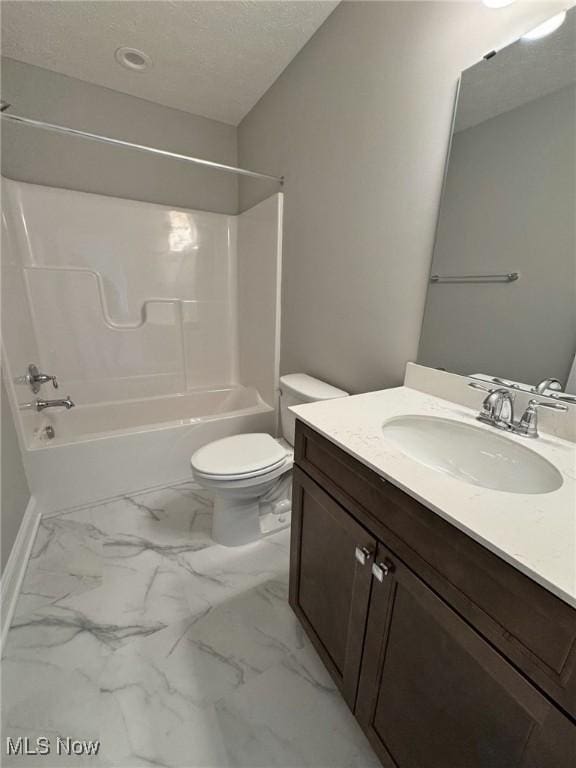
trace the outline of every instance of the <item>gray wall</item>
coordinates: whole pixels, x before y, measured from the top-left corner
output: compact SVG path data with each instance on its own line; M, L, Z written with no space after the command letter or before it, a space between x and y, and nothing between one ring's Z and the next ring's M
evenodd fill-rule
M242 164L287 176L285 207L282 360L282 371L307 371L354 392L397 385L402 382L405 362L416 358L456 83L460 71L476 62L489 50L503 46L564 6L560 3L519 3L494 11L476 2L344 2L338 7L239 126L239 159ZM264 196L263 191L241 182L241 208Z
M0 511L1 527L1 543L0 572L2 572L9 556L24 513L30 497L30 493L25 475L16 432L3 380L1 386L0 418L1 424L1 442L0 446L1 458L1 507Z
M144 201L225 213L236 213L238 202L237 177L230 174L202 169L179 161L152 157L139 152L122 149L3 122L2 174L10 178L28 182ZM236 127L173 109L34 66L2 58L2 98L14 105L12 111L22 115L79 129L233 165L237 162Z
M532 384L553 375L565 384L576 347L576 231L574 226L576 149L576 90L572 85L493 118L454 135L433 265L434 273L463 274L521 272L519 281L509 284L483 285L430 285L418 358L421 363L461 373L482 372Z

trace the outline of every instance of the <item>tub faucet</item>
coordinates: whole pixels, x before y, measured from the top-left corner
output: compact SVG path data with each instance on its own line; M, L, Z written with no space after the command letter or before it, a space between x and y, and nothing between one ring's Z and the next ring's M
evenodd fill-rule
M48 408L59 407L64 407L68 410L75 407L75 403L71 399L68 394L65 399L58 399L50 400L36 399L34 405L35 409L39 412L44 410Z

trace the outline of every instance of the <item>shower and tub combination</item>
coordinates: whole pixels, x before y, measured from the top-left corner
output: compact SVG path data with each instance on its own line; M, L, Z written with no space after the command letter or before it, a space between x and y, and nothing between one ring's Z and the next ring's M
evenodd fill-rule
M197 448L213 440L243 432L276 432L279 353L282 214L283 196L280 191L237 216L191 210L36 185L3 179L2 262L3 302L3 357L7 381L32 490L45 509L62 509L137 490L190 479L190 456ZM57 377L59 388L55 393L49 380L30 387L29 365L42 374ZM38 402L69 396L75 407L38 407Z

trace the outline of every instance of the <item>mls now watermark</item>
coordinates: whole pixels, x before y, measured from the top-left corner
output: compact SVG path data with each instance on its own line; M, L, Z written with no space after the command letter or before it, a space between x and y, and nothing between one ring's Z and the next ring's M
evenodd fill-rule
M28 737L6 738L6 754L16 756L45 756L54 753L58 755L77 756L97 756L101 745L99 740L80 740L58 736L55 740L42 736L33 739Z

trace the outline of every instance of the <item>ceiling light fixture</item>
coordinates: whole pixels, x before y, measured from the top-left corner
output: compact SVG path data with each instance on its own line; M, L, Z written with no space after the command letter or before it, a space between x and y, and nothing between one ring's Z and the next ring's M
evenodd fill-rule
M503 8L507 6L512 4L515 0L482 0L483 4L489 8L497 9L498 8Z
M144 71L152 65L152 60L147 54L140 50L129 47L123 46L116 49L115 56L117 62L126 68L135 71Z
M564 23L566 16L566 11L563 11L550 18L527 33L521 39L530 41L537 40L546 36L554 32Z

